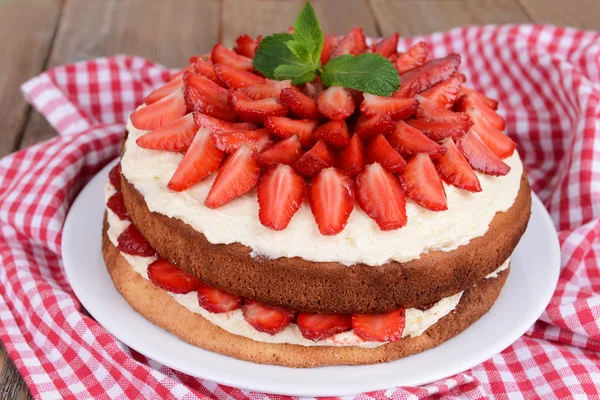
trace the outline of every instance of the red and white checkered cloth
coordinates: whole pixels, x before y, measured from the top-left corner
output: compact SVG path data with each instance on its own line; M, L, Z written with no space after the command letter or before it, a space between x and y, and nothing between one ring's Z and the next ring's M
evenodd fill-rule
M462 54L462 69L471 85L498 99L511 137L517 141L532 186L550 212L559 233L562 250L562 272L554 297L539 321L512 346L486 362L456 376L419 388L398 388L358 395L356 399L414 399L434 395L449 398L529 398L600 397L600 368L600 34L546 26L517 25L462 28L423 37L401 40L403 49L419 40L428 41L436 57L452 52ZM22 89L29 102L48 119L61 136L3 158L0 163L0 337L35 397L52 398L153 398L282 398L227 387L179 373L126 349L84 312L66 280L61 263L61 231L67 210L79 190L100 168L117 155L125 120L144 94L167 79L169 70L137 57L117 56L55 68L25 83Z

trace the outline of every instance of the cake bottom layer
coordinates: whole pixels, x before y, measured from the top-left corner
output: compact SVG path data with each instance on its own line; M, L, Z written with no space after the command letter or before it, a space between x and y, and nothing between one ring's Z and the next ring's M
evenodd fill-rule
M505 283L509 270L502 271L496 279L485 279L477 285L465 291L455 311L441 319L421 335L413 338L406 337L397 342L385 344L375 348L315 346L264 343L229 333L181 305L165 291L155 286L136 272L109 240L104 227L102 248L107 268L116 288L135 310L150 321L172 333L190 344L215 352L251 362L279 365L298 368L348 364L352 365L371 364L391 361L424 351L437 346L464 331L491 308Z

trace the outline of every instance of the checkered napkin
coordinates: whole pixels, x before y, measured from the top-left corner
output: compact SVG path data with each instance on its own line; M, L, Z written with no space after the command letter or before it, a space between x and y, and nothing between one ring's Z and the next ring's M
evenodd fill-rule
M478 398L514 398L599 397L600 358L600 34L546 26L517 25L462 28L423 37L401 40L401 49L425 39L437 58L453 51L462 55L461 71L467 75L469 84L498 99L511 137L517 142L532 186L550 212L559 234L562 251L562 271L556 292L544 314L526 334L500 354L464 373L420 388L395 388L357 395L356 399L413 399L431 396ZM282 398L228 387L179 373L124 347L83 311L66 280L61 263L61 230L67 211L77 193L96 172L117 155L125 121L132 110L152 88L167 81L169 70L137 57L116 56L56 68L26 82L21 89L29 101L58 132L59 136L1 159L0 166L0 338L35 397L52 398L192 398L197 396L214 398Z

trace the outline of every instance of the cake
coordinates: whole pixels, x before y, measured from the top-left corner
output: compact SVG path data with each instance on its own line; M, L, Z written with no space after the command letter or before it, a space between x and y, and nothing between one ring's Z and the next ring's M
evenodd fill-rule
M252 362L301 367L347 364L356 365L391 361L435 347L461 333L492 307L510 271L510 257L527 227L531 205L530 187L514 142L503 133L506 123L496 111L499 103L465 84L458 53L431 60L424 42L398 52L398 33L370 42L359 27L342 36L323 34L308 1L290 32L255 39L242 34L233 50L217 43L210 54L193 57L190 65L172 76L168 83L150 93L128 121L119 164L111 170L105 192L106 207L102 248L108 270L117 290L138 313L192 345Z

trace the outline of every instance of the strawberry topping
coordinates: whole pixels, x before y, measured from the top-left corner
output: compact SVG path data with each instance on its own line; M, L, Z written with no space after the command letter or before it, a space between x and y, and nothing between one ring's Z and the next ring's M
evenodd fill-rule
M117 249L122 252L132 255L146 257L154 256L156 252L132 223L121 233L117 239Z
M216 44L213 49L211 53L211 59L214 64L221 64L240 70L249 71L253 70L252 60L250 58L237 54L231 50L228 49L221 44Z
M270 137L265 129L256 129L254 130L221 132L215 133L211 133L210 137L215 147L224 152L229 154L240 148L242 145L246 145L254 151L259 152L268 145L270 141Z
M445 149L427 137L419 130L407 124L403 121L400 121L395 124L395 131L387 137L390 145L404 157L410 157L420 153L425 153L433 156L445 153Z
M427 154L421 153L409 160L403 172L401 173L400 178L405 194L411 199L423 207L433 211L441 211L447 209L446 196L442 181L433 163Z
M139 108L131 114L131 121L134 127L141 130L153 130L158 128L168 122L176 119L182 116L186 113L186 106L182 90L177 90L163 98L145 107Z
M387 114L394 120L404 119L408 118L414 114L418 107L418 103L415 99L387 97L378 96L365 93L364 95L364 99L360 106L360 109L363 114L368 117L372 117L381 114Z
M197 290L200 285L200 281L195 277L185 272L167 260L160 258L150 264L147 269L148 278L156 286L173 293L184 294Z
M332 86L320 93L317 100L318 110L326 117L332 120L343 120L349 117L354 111L355 106L351 94L345 89L338 86Z
M382 134L386 136L394 131L395 127L394 123L389 114L377 114L370 118L362 115L357 119L355 126L354 131L363 141L368 142L375 136L378 134Z
M256 157L256 161L263 167L272 167L279 163L280 164L292 165L303 155L303 151L301 143L297 135L293 135L288 138L281 141L273 145Z
M137 145L143 148L156 150L160 150L178 152L183 151L188 149L194 138L198 129L192 113L169 122L158 128L139 137L136 141Z
M229 89L239 89L257 85L265 84L266 83L265 79L248 71L237 69L236 68L221 64L215 64L214 69L215 73L219 80Z
M356 134L351 137L349 144L340 153L338 160L337 167L343 171L348 175L353 177L362 171L365 165L364 148L363 142L359 136Z
M444 81L439 83L427 90L420 93L420 95L435 102L439 106L448 109L452 107L457 97L460 88L465 79L465 77L461 74L457 74Z
M357 55L362 53L366 51L367 47L364 33L361 28L353 28L349 33L340 40L339 44L332 50L331 54L331 58L335 58L345 54L350 54Z
M402 156L393 148L382 134L379 134L370 142L366 149L366 157L367 163L372 163L377 162L390 172L397 173L403 170L406 166L406 162Z
M306 185L303 177L293 170L289 165L280 164L266 172L261 177L257 187L257 191L259 207L259 218L262 224L267 227L274 230L282 230L286 228L293 216L300 207L306 193Z
M457 54L452 54L442 58L433 60L426 63L419 67L410 70L401 74L400 79L400 90L393 96L402 97L411 97L430 88L435 85L451 77L456 71L460 63L460 56Z
M303 337L315 341L326 339L336 334L348 331L352 329L352 319L351 315L345 314L310 313L303 312L298 314L296 323L298 326Z
M296 314L292 311L276 307L270 307L262 304L254 300L247 300L243 307L243 315L246 321L258 331L273 335L285 329L294 318Z
M396 61L396 68L400 74L402 74L407 71L411 70L424 64L427 59L428 55L428 45L424 42L419 42L404 53L398 54Z
M285 88L281 90L280 97L281 102L286 105L291 115L297 118L306 119L319 119L321 116L318 110L317 102L312 98L302 93L295 88Z
M354 183L352 179L339 170L334 168L327 168L320 171L316 176L312 178L308 197L310 206L320 232L324 235L335 235L343 230L354 207Z
M287 107L274 98L270 98L259 100L252 100L247 96L239 92L230 92L230 100L237 115L243 120L253 122L263 122L264 118L270 116L285 116L287 113Z
M384 57L388 57L396 53L399 39L399 33L393 33L393 34L381 40L374 45L374 52L383 55Z
M477 170L490 175L507 175L511 168L501 160L482 140L473 130L469 130L466 134L457 141L457 145L473 169Z
M235 121L235 115L232 107L228 102L228 91L224 88L202 75L191 72L186 72L183 77L184 85L184 98L188 110L200 112L224 120L231 121Z
M316 174L322 169L333 166L335 164L336 158L335 153L329 149L325 142L318 140L314 146L301 157L298 160L294 165L294 169L304 176L310 178Z
M207 61L199 58L195 60L194 68L195 72L202 75L206 77L217 84L221 84L221 82L215 73L213 65L211 61Z
M441 156L433 160L436 167L440 175L447 183L455 186L464 189L474 192L480 192L481 188L480 183L475 173L467 161L450 137L442 141L440 144L446 148L446 152Z
M479 110L475 108L472 108L466 111L467 115L470 117L474 124L472 128L486 145L500 158L506 158L512 155L516 147L516 143L511 139L495 127L493 125L488 119L483 116Z
M313 138L317 140L322 140L328 144L335 148L344 148L349 143L350 135L345 120L331 120L316 128L312 133Z
M183 79L182 81L183 74L173 77L169 82L155 90L149 94L144 98L144 102L148 105L157 101L165 97L173 92L178 89L182 88L183 84Z
M461 122L431 122L423 120L408 120L407 124L419 130L432 140L437 142L449 137L455 140L464 135L472 124L469 120Z
M249 58L253 58L259 43L260 42L253 39L245 34L240 36L236 40L236 46L234 49L235 52L241 55Z

